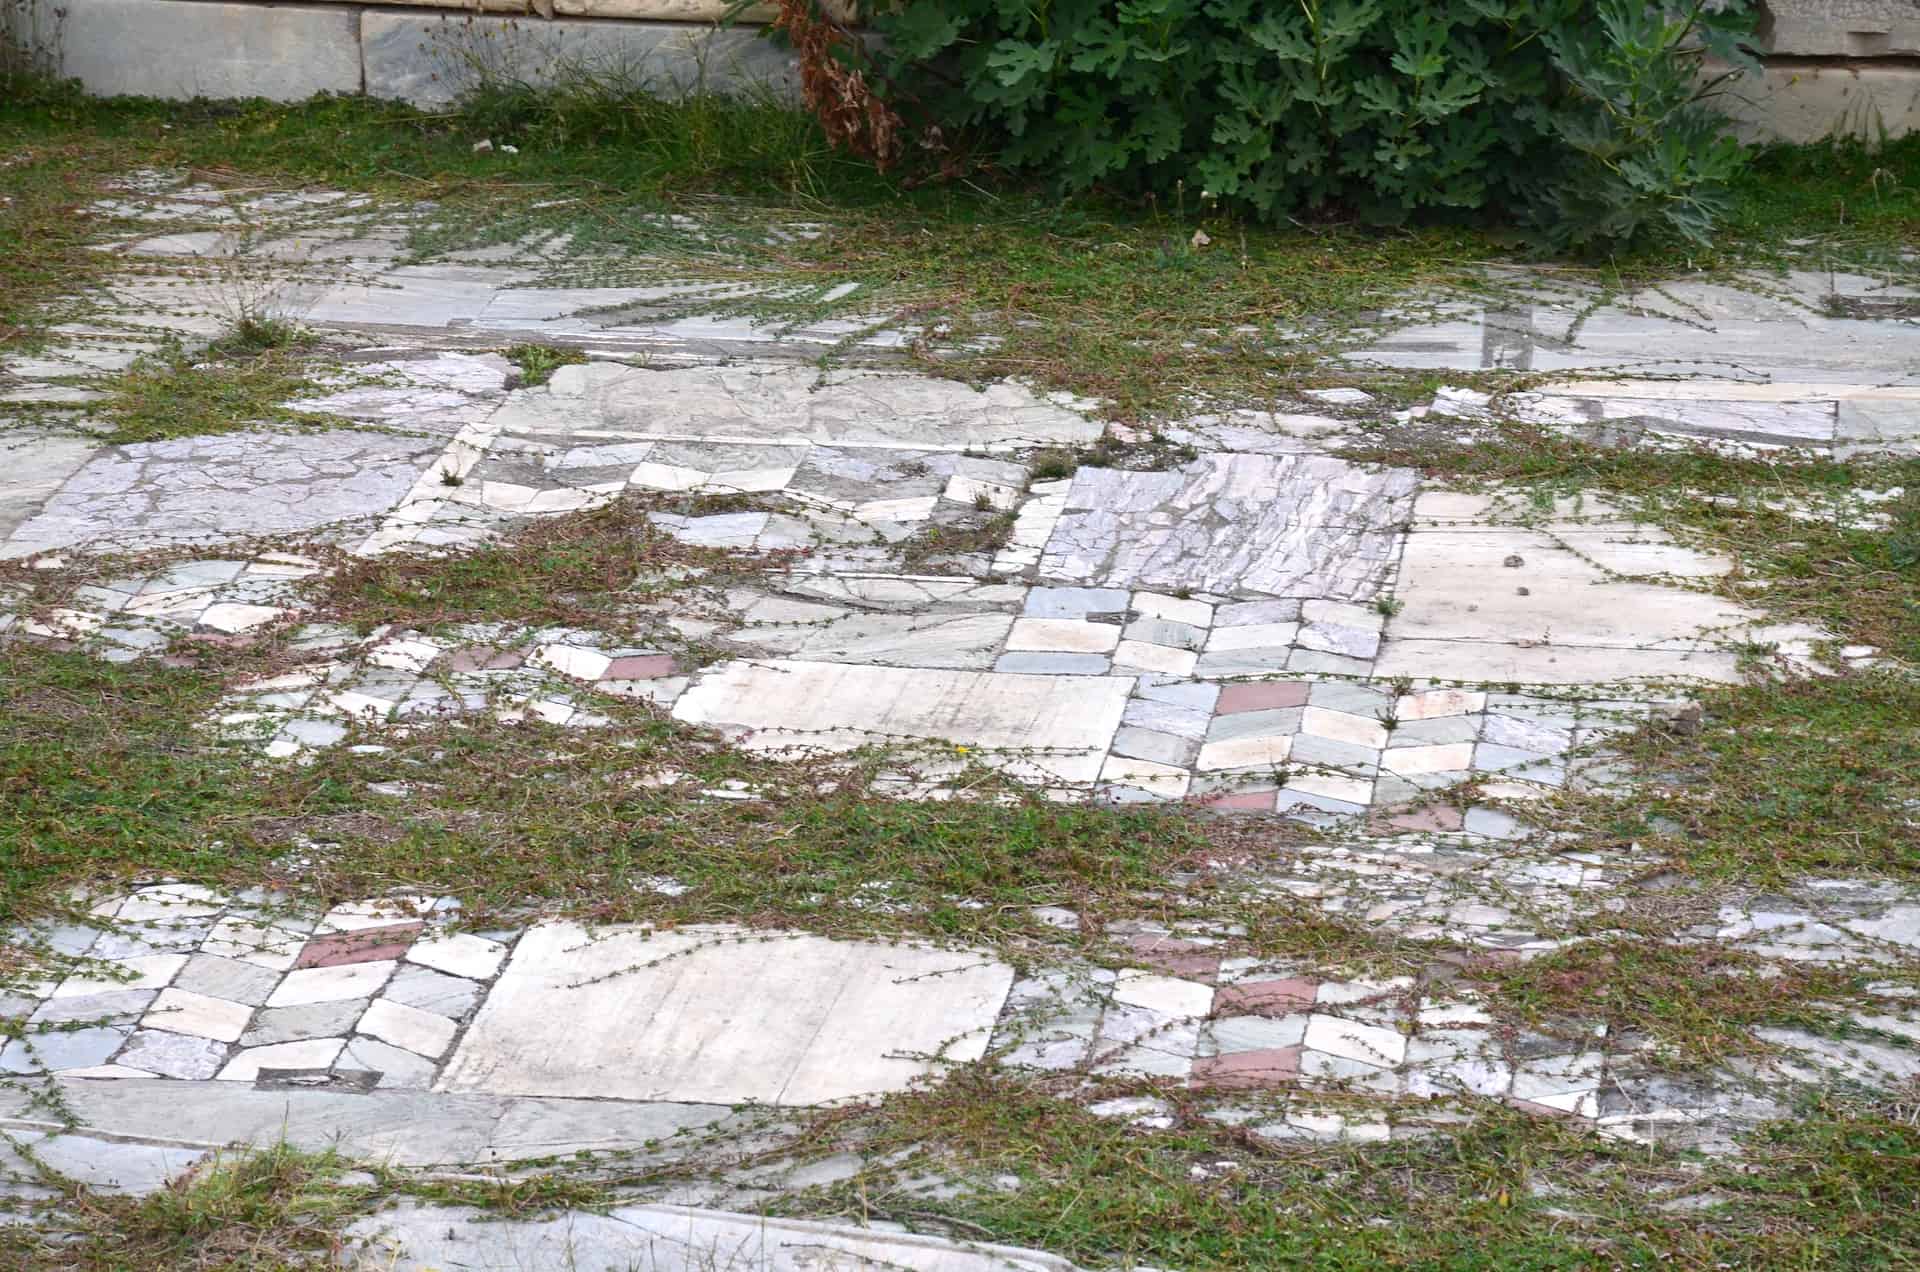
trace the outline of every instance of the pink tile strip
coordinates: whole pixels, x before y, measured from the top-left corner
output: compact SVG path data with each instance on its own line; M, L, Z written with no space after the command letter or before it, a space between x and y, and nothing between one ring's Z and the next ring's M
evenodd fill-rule
M295 964L296 968L330 967L356 963L399 959L404 955L423 926L419 921L315 937L306 944Z

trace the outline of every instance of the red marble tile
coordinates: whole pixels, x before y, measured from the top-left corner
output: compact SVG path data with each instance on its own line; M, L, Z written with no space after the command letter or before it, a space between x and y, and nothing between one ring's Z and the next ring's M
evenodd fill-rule
M1274 811L1277 795L1277 790L1225 792L1197 796L1197 802L1211 808L1270 812Z
M1215 1013L1223 1016L1253 1014L1262 1015L1283 1015L1311 1008L1317 991L1317 982L1295 978L1261 981L1246 981L1220 988L1215 999Z
M1224 1089L1246 1089L1272 1087L1298 1078L1302 1047L1292 1047L1241 1052L1195 1059L1191 1071L1193 1085Z
M1231 714L1272 709L1278 709L1306 705L1310 686L1304 682L1250 682L1224 685L1216 704L1216 714Z
M1146 966L1163 974L1191 980L1210 981L1218 974L1221 956L1217 948L1169 936L1138 935L1128 939L1127 943Z
M447 670L459 672L472 672L486 670L507 670L520 666L524 659L524 652L517 650L505 650L490 646L482 645L454 651L446 656Z
M402 958L423 926L419 921L314 937L305 945L295 964L295 968L325 967Z
M1461 809L1447 805L1428 804L1407 810L1388 817L1387 823L1390 827L1410 831L1453 831L1462 829L1464 817Z
M675 660L669 655L640 655L614 658L602 679L630 680L662 678L675 674Z

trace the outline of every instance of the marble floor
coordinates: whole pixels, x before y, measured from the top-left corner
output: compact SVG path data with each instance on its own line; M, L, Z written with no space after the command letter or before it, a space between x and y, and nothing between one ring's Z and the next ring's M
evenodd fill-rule
M322 193L278 197L312 232L268 243L276 306L352 350L299 408L327 414L336 426L106 446L71 428L108 372L167 339L219 330L227 231L159 232L114 247L135 265L96 315L63 325L50 349L9 362L8 401L38 408L0 436L0 556L20 570L158 548L48 608L0 591L0 639L48 642L120 662L164 657L177 641L287 633L296 662L276 676L236 683L204 726L280 766L468 712L599 729L608 697L644 700L672 719L773 757L895 754L903 796L947 799L981 765L1072 800L1173 802L1289 818L1328 833L1297 867L1247 881L1419 941L1440 938L1518 958L1557 946L1546 919L1601 912L1642 869L1630 852L1561 854L1527 809L1557 789L1619 789L1618 737L1710 683L1843 672L1883 656L1768 617L1719 586L1735 566L1592 496L1538 503L1345 457L1360 429L1394 413L1357 387L1290 394L1263 411L1198 412L1163 429L1178 451L1138 451L1089 404L1008 382L978 387L911 373L885 361L913 333L838 319L791 328L661 314L685 288L550 286L522 260L403 263L404 217ZM1107 931L1112 958L1017 970L992 952L729 928L665 932L548 921L466 931L456 898L401 895L324 908L161 881L98 899L94 922L39 934L86 969L0 997L25 1031L0 1049L0 1072L50 1085L117 1139L249 1140L280 1127L431 1165L630 1147L674 1125L706 1125L735 1105L812 1106L898 1091L980 1058L1031 1072L1143 1076L1214 1094L1285 1089L1397 1098L1468 1093L1639 1139L1678 1139L1717 1151L1786 1097L1668 1080L1645 1064L1645 1040L1599 1034L1579 1048L1498 1032L1472 992L1424 980L1332 979L1300 963L1231 953L1231 933L1163 921ZM1396 418L1468 437L1497 410L1618 444L1920 453L1920 326L1827 316L1819 297L1870 292L1872 279L1795 275L1760 294L1702 282L1594 307L1578 288L1541 285L1538 304L1417 317L1352 352L1345 365L1566 374L1505 399L1449 387ZM636 602L625 629L335 623L310 586L345 560L468 551L543 519L668 495L650 523L680 543L753 557L763 568ZM1920 899L1894 885L1832 879L1727 905L1699 933L1784 959L1896 962L1920 950ZM1908 1050L1784 1036L1809 1070L1882 1085L1920 1076ZM1255 1126L1261 1136L1366 1141L1415 1132L1348 1102ZM569 343L587 358L527 386L499 350L518 340ZM163 182L128 206L219 221L220 192ZM1098 1110L1151 1124L1167 1102L1143 1097ZM1881 1017L1913 1037L1912 1001L1890 990ZM822 371L819 350L849 343L872 358Z

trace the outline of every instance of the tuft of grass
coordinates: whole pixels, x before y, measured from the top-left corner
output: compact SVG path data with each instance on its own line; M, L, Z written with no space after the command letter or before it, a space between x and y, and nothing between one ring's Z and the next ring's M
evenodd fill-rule
M313 388L303 363L293 354L297 333L285 323L255 320L241 324L198 357L178 348L164 354L145 356L107 383L108 397L97 406L97 415L111 427L102 440L115 445L225 434L265 426L307 429L329 425L327 415L291 409L287 404Z
M331 747L300 766L259 766L250 748L222 744L201 729L223 687L215 671L140 663L119 665L16 643L0 646L0 864L0 919L57 910L68 887L134 877L173 877L226 887L284 883L317 902L380 894L403 882L463 896L474 914L540 901L601 920L800 922L814 930L911 931L993 940L1025 930L1031 905L1068 905L1088 913L1091 926L1153 904L1175 870L1189 869L1208 847L1198 820L1176 808L1057 803L981 771L948 779L1000 798L923 803L894 800L874 778L930 759L954 760L953 748L790 763L746 754L638 704L574 691L610 720L603 728L571 729L477 715L381 735L388 749L372 755ZM701 792L727 783L753 798L716 800Z
M372 556L340 556L309 586L315 600L330 617L365 628L393 622L428 630L450 624L490 622L581 627L628 626L637 607L693 580L779 565L786 556L687 545L656 525L650 515L671 502L655 497L628 495L580 512L529 520L504 536L464 553L396 552ZM695 500L670 504L705 515L712 510Z
M546 384L554 372L562 366L584 364L587 360L586 355L578 349L540 344L522 343L509 347L505 352L506 358L520 368L521 385L534 386Z
M1760 1046L1751 1031L1761 1025L1833 1026L1845 1015L1832 1001L1856 992L1867 978L1848 971L1794 964L1783 967L1745 951L1709 943L1676 943L1639 935L1577 943L1521 962L1482 958L1471 963L1467 972L1486 986L1485 1003L1497 1016L1552 1033L1560 1021L1606 1022L1610 1037L1641 1036L1654 1042L1668 1062L1690 1067L1707 1067Z
M331 1152L311 1153L282 1143L263 1150L238 1152L212 1159L167 1187L138 1198L95 1192L54 1175L43 1179L66 1193L46 1225L9 1225L0 1231L0 1260L12 1249L31 1261L21 1265L53 1272L114 1272L135 1268L157 1272L210 1272L214 1269L292 1270L331 1267L341 1229L371 1208L379 1190L372 1186L348 1186L338 1182L346 1164Z
M986 516L969 516L966 520L942 525L929 523L898 545L899 558L904 569L915 572L936 559L976 553L992 553L1009 543L1015 523L1015 513L1003 512Z
M1816 1107L1755 1135L1750 1159L1704 1165L1674 1153L1606 1140L1559 1119L1533 1118L1496 1104L1467 1102L1467 1123L1374 1145L1320 1143L1259 1133L1297 1111L1326 1112L1325 1104L1298 1108L1287 1096L1236 1099L1231 1120L1213 1120L1205 1098L1175 1087L1133 1088L1171 1104L1171 1126L1152 1130L1097 1116L1038 1082L975 1065L950 1075L941 1087L891 1097L875 1107L835 1111L817 1118L811 1152L860 1151L872 1166L853 1179L780 1209L891 1220L977 1239L1048 1249L1089 1266L1144 1265L1193 1269L1546 1269L1661 1267L1906 1267L1920 1251L1920 1220L1907 1202L1920 1180L1920 1132L1897 1112ZM1415 1122L1431 1108L1375 1106L1336 1109ZM931 1196L924 1185L930 1176L951 1187Z
M1569 822L1610 840L1638 838L1699 874L1779 884L1803 876L1920 878L1920 804L1916 804L1915 757L1920 754L1920 685L1904 673L1890 672L1716 689L1699 695L1704 710L1701 729L1688 737L1652 725L1617 745L1647 781L1630 796L1568 801Z

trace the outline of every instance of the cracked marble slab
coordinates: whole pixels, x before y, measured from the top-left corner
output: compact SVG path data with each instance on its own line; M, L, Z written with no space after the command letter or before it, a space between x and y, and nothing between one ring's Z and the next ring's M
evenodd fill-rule
M1380 593L1391 572L1416 480L1411 470L1365 468L1328 457L1215 453L1177 470L1157 472L1080 468L1039 560L1039 577L1048 583L1194 590L1236 597L1319 597L1367 601Z

